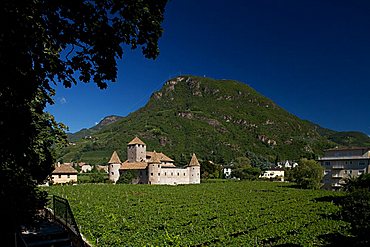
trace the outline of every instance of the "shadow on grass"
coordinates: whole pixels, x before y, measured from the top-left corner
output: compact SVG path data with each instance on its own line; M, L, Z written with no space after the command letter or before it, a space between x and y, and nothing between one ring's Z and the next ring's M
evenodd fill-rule
M347 236L340 233L331 233L320 235L319 238L325 244L322 246L331 247L339 247L344 246L353 247L361 247L370 246L368 241L366 237L360 236L355 232L349 228L348 232L353 236ZM338 206L342 209L340 211L334 214L326 215L320 215L325 218L332 220L342 220L348 222L352 224L351 220L343 214L343 205L344 207L347 199L348 202L348 196L344 195L339 196L326 196L318 198L313 199L313 201L318 202L329 202L333 203Z
M323 197L312 199L316 202L331 202L338 206L342 205L345 198L345 196L323 196Z
M329 234L320 235L319 238L321 240L325 243L327 243L322 246L331 247L336 247L345 246L349 247L354 246L362 246L357 244L356 243L356 238L354 237L349 236L345 236L341 234L337 233L331 233Z
M298 189L302 189L300 186L294 183L288 183L290 184L284 183L286 184L278 185L277 187L292 188Z
M283 247L301 247L303 246L298 244L286 243L288 244L282 244L276 245L274 246Z

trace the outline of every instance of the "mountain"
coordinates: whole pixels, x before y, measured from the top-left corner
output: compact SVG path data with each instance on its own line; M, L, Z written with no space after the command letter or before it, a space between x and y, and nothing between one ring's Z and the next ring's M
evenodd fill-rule
M92 127L88 129L85 128L75 133L67 133L68 140L72 142L74 142L81 139L82 138L86 138L90 136L95 134L96 132L109 125L117 121L122 118L121 116L113 115L109 116L107 116L102 119L99 123Z
M324 149L338 145L340 137L338 132L327 130L308 121L304 121L286 111L250 87L243 83L231 80L216 80L208 78L192 76L179 76L166 82L160 91L154 93L145 106L126 117L118 119L106 125L83 130L69 137L76 143L63 149L59 159L63 161L80 160L92 163L107 163L113 151L117 150L122 160L126 159L126 145L133 137L138 136L147 144L147 149L163 152L174 159L180 165L185 165L193 151L202 160L211 160L217 162L229 162L238 157L246 156L256 163L272 162L276 160L292 159L296 160L302 157L314 157L321 154ZM366 143L370 138L364 139Z
M315 125L319 134L325 137L329 140L341 146L370 146L370 137L367 135L361 132L355 131L343 131L339 132L324 128L320 127L319 125Z

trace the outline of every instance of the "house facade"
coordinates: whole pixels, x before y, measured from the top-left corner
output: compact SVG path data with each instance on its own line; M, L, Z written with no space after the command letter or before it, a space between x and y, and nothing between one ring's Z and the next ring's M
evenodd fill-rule
M294 168L299 165L297 164L299 163L287 160L286 161L278 162L277 167L280 168L290 168L288 169Z
M146 151L146 144L138 138L136 136L132 141L127 144L127 160L123 162L120 160L116 151L114 151L109 162L109 178L113 183L117 182L120 176L128 172L133 173L134 177L131 183L140 184L166 184L170 185L183 184L200 184L200 165L194 153L188 166L184 168L179 168L175 166L174 161L163 153L152 152Z
M283 182L284 181L284 177L285 173L284 169L280 168L271 168L271 169L264 171L262 175L258 176L261 178L266 179L275 179L279 180Z
M370 148L366 147L345 147L343 148L335 148L326 150L324 156L318 159L324 169L324 176L323 181L325 189L333 190L337 190L341 188L346 182L346 178L354 178L360 175L365 173L369 173L370 169Z
M53 184L73 183L77 183L77 177L78 171L71 166L72 165L64 164L57 164L54 170L51 174L51 179Z

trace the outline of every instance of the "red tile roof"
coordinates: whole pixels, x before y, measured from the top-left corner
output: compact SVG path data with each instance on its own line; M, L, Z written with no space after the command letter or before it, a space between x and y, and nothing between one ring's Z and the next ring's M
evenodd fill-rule
M160 161L165 162L174 162L174 160L170 158L161 152L156 154L160 156L159 157ZM151 152L147 151L146 153L146 157L149 161L153 155L154 152Z
M108 163L109 164L121 164L121 162L118 155L116 151L114 151Z
M133 140L128 143L128 145L132 145L139 144L144 145L146 144L137 137L136 136Z
M127 160L121 164L120 169L121 170L141 170L146 169L148 164L145 162L128 162Z
M188 166L200 166L200 165L197 158L195 154L193 153L191 160Z
M51 173L54 174L78 174L78 171L73 168L72 166L68 165L62 165L55 167L55 170Z

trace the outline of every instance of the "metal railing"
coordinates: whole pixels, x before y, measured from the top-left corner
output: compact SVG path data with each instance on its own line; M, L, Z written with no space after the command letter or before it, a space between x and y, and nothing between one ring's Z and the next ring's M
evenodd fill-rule
M69 204L68 200L61 197L57 196L54 195L52 199L52 212L48 211L53 215L49 215L48 217L52 217L54 221L59 223L65 228L69 231L69 233L73 246L82 247L90 246L82 239L82 238L81 234L80 234L78 226L76 222L72 211Z

